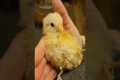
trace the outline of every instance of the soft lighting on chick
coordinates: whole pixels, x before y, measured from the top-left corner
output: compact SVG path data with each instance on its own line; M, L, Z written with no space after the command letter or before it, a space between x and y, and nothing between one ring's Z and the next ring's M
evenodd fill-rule
M77 41L75 37L70 33L64 30L62 17L56 12L52 13L49 13L43 20L43 32L44 34L43 38L42 38L45 43L46 53L46 58L48 61L49 62L55 67L60 70L60 73L58 75L57 80L62 80L61 76L63 72L63 70L68 69L66 70L71 70L79 66L81 63L83 59L83 50L80 46L80 45Z

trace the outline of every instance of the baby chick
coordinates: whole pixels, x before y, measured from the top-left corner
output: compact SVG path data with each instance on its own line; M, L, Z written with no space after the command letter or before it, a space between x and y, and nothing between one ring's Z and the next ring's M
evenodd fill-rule
M43 38L42 38L45 44L46 52L45 50L46 54L45 55L47 60L55 67L60 70L60 73L58 75L57 80L62 80L61 76L63 72L63 70L68 69L66 70L71 70L77 67L81 64L83 57L83 49L81 48L79 43L78 43L76 38L70 33L64 30L62 17L56 12L52 12L54 13L49 13L43 20L43 32L44 34Z

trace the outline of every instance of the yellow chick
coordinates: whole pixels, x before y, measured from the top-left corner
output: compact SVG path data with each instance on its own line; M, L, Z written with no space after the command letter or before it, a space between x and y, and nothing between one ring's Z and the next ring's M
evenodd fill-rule
M77 41L75 37L70 33L64 30L62 17L56 12L52 12L54 13L49 13L43 20L43 31L44 35L43 38L42 38L45 44L46 51L46 55L45 55L47 60L55 67L60 70L60 73L58 75L57 80L62 80L61 76L63 72L63 70L68 69L66 70L71 70L77 67L81 64L83 57L83 50L80 46L80 45Z

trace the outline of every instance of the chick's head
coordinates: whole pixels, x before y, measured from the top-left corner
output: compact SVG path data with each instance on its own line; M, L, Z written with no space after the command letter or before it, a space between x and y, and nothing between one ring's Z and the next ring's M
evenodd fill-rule
M59 13L55 12L51 13L49 13L43 20L43 33L46 34L58 32L63 31L63 20Z

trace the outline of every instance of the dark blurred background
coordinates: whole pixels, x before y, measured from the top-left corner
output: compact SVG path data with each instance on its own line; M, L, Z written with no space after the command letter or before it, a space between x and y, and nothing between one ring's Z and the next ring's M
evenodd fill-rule
M14 38L17 32L21 31L21 27L20 27L17 25L19 20L19 0L1 0L0 3L0 58L3 54L4 52L5 54L6 49L7 51L8 46L13 38Z
M93 0L93 1L98 9L99 9L101 13L106 21L109 28L114 29L120 31L120 9L119 11L120 7L120 0Z

